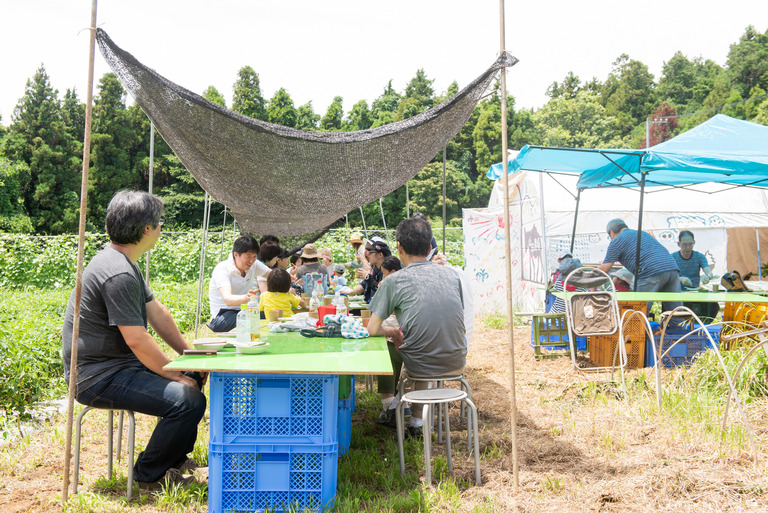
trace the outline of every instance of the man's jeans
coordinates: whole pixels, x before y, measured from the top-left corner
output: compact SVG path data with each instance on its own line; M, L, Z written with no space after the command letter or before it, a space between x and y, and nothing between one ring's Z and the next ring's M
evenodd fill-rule
M143 482L154 482L163 477L168 469L182 464L193 449L197 435L197 427L206 409L206 399L203 393L191 387L175 381L170 381L144 368L134 368L122 369L111 378L98 383L81 393L76 399L82 404L103 409L126 409L158 417L158 422L144 451L140 453L134 467L134 479Z
M223 309L218 312L217 316L208 323L208 327L214 332L220 333L221 332L227 332L233 330L236 326L236 317L240 310L227 309Z
M679 271L673 270L655 274L651 276L644 278L638 280L637 287L638 292L680 292L681 288L679 278ZM662 302L662 311L671 311L680 306L682 306L682 302L675 301ZM648 312L650 312L651 303L648 304Z

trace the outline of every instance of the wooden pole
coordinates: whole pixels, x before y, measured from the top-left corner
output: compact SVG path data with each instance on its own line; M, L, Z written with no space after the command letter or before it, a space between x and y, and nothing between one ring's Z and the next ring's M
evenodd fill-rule
M81 180L81 197L80 206L78 250L74 296L73 330L72 337L69 389L67 408L66 434L63 470L62 503L66 505L68 498L74 400L77 387L77 361L82 285L82 277L84 258L84 246L90 148L94 70L97 0L92 0L90 29L89 60L84 135L82 175Z
M517 418L516 395L514 329L513 321L514 309L512 295L511 244L508 167L507 102L506 75L506 68L502 67L500 71L501 81L501 127L502 149L502 174L504 190L504 212L506 286L508 325L509 361L510 373L510 399L513 469L513 493L519 493L519 477L517 439ZM505 53L505 19L504 0L500 0L500 53Z

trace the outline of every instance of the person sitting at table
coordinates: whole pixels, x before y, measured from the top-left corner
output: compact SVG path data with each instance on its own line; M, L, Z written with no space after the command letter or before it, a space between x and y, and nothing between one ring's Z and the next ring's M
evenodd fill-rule
M91 259L83 272L81 304L77 345L77 377L70 376L75 302L75 292L71 295L65 312L62 333L62 346L65 382L74 389L75 398L80 404L105 409L124 409L158 417L154 430L131 470L142 491L160 490L162 486L190 485L195 478L187 473L197 467L196 462L187 456L194 448L200 422L206 410L206 397L201 391L207 375L163 369L171 361L147 329L147 324L178 354L189 348L167 308L153 295L136 263L143 254L152 249L161 234L163 206L161 199L146 192L125 190L115 193L107 208L105 226L110 243Z
M276 243L272 240L268 240L260 245L258 260L265 264L270 269L274 268L277 264L279 258L283 251L283 249ZM256 278L259 290L261 294L267 292L267 277L265 276L257 276Z
M636 269L637 261L637 231L628 228L625 222L620 219L612 219L607 225L606 230L611 241L608 247L604 261L598 268L608 274L617 260L636 277L638 292L680 292L679 271L674 259L662 244L651 235L645 232L641 233L639 269ZM662 305L663 311L671 311L683 304L679 301L663 301ZM671 321L676 325L680 321Z
M345 270L345 266L342 264L336 264L334 268L335 279L337 291L347 286L347 281L344 276Z
M327 275L330 273L324 263L318 261L320 254L315 244L309 243L304 246L301 256L302 264L297 268L296 275L297 279L301 279L305 274L312 273L318 273Z
M366 272L364 268L356 269L356 277L361 280L358 285L350 289L343 291L349 296L363 294L366 302L370 302L378 289L380 283L383 278L383 274L381 270L382 263L385 258L391 256L391 251L388 245L380 238L375 237L365 246L365 255L366 259L370 265L370 272Z
M466 303L465 298L471 296L472 291L464 287L463 281L453 268L433 264L427 258L431 250L432 231L428 220L419 218L408 218L399 223L396 232L398 254L405 268L383 280L370 304L371 316L368 326L369 334L386 336L398 351L410 376L415 377L435 377L462 374L465 366L468 343L465 325ZM413 411L406 433L413 437L422 437L422 405L415 403L410 406ZM385 327L383 323L393 312L396 316L401 328ZM427 389L428 382L415 382L416 390Z
M278 257L277 262L275 266L287 271L291 266L290 259L291 255L287 249L283 249L281 254Z
M582 267L580 260L574 258L566 257L560 261L557 276L553 284L553 290L556 292L564 292L564 281L570 274L572 272ZM548 313L565 313L566 309L564 300L562 298L555 296L555 299ZM568 284L567 289L569 292L580 291L584 289L579 289L572 284Z
M323 263L329 271L329 275L332 269L333 259L333 255L331 250L327 248L323 248L320 252L320 256Z
M293 308L306 308L306 304L304 300L291 291L291 278L287 271L279 268L274 268L269 274L267 280L268 292L262 293L259 307L261 312L267 312L273 310L281 309L286 317L293 315Z
M678 234L678 245L680 250L672 254L680 271L680 282L684 290L697 290L700 284L706 284L714 277L705 255L693 250L695 243L694 235L691 231L683 230ZM705 317L709 319L714 319L719 311L719 304L715 302L702 303L698 302L683 302L684 306L689 308L700 317Z
M226 260L217 264L213 271L209 286L209 298L211 314L211 320L207 325L213 332L228 332L236 327L236 316L240 309L240 304L246 304L258 291L254 282L254 277L263 276L270 272L270 268L258 258L259 252L259 244L253 237L246 235L241 235L234 241L232 252Z
M613 283L614 287L617 292L628 292L633 290L634 284L634 277L626 268L621 268L610 273L610 275L613 279Z

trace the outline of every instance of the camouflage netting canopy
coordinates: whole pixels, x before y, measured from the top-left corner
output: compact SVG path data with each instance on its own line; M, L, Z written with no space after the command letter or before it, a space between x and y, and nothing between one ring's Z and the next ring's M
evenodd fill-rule
M238 223L245 232L274 234L280 236L300 235L326 227L356 208L388 194L404 184L424 167L459 131L499 70L514 65L518 60L506 51L481 75L452 98L427 111L405 120L372 129L353 132L315 132L298 130L247 117L228 110L165 79L116 45L104 31L98 29L97 40L102 54L123 85L154 124L160 134L201 186L217 201L229 207Z

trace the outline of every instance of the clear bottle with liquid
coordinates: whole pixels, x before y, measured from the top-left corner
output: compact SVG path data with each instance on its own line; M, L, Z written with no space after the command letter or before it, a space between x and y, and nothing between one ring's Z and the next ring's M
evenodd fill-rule
M332 301L332 305L336 306L336 313L339 314L348 315L346 304L343 296L337 291Z
M241 311L236 315L236 342L244 344L250 343L251 339L251 329L250 316L246 304L240 304Z
M254 295L247 304L247 308L249 313L250 323L250 340L253 342L258 342L260 337L260 329L261 325L260 316L260 310L259 299Z
M311 299L310 297L309 310L312 311L317 311L319 307L323 304L323 296L324 298L322 280L318 280L313 289Z

